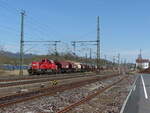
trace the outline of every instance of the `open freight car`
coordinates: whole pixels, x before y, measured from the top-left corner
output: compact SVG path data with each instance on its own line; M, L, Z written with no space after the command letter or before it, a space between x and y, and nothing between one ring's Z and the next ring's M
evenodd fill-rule
M61 73L68 73L73 72L73 67L72 63L65 61L56 61L55 63L57 66L58 72Z

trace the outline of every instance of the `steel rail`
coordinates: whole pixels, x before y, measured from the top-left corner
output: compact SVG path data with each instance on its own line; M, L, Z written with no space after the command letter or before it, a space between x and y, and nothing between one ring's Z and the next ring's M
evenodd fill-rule
M38 79L44 78L57 77L71 76L77 75L78 76L77 74L80 74L80 76L83 75L94 75L94 72L93 74L81 73L70 73L68 74L62 74L56 75L58 74L54 75L39 75L35 76L21 77L16 77L10 78L12 77L6 78L0 78L0 82L7 82L11 81L24 80Z
M110 75L108 76L96 77L91 79L85 80L81 80L79 81L66 84L53 86L45 88L39 88L38 90L22 93L9 95L2 97L0 97L0 108L5 107L9 105L12 105L17 103L22 102L33 99L44 96L49 95L50 95L54 94L58 92L62 92L66 90L69 90L75 88L81 87L87 84L93 83L99 81L99 80L103 80L117 76L119 75Z
M91 76L91 77L94 75L77 75L73 76L67 76L65 77L66 76L62 77L49 78L51 77L47 78L45 78L30 80L29 78L28 82L26 79L26 81L22 81L18 80L20 81L11 82L7 83L8 82L4 83L0 83L0 88L5 87L15 86L22 85L30 84L37 83L46 82L56 80L60 80L69 79L83 77L87 77Z
M112 84L108 86L101 89L99 89L95 92L91 94L76 102L72 104L57 112L58 113L65 113L80 105L83 104L88 101L100 94L107 90L111 88L122 81L123 80L129 76L127 76L122 78L121 79L116 82L115 82Z

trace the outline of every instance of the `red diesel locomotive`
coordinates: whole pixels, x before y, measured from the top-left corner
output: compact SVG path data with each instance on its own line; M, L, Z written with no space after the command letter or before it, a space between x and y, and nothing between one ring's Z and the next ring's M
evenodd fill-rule
M28 71L30 75L39 74L55 73L57 72L57 66L53 60L43 59L42 61L38 62L32 62L28 70Z

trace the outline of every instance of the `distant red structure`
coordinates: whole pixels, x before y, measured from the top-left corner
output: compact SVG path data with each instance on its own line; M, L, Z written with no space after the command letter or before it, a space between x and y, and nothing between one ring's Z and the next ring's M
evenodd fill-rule
M43 59L42 61L36 62L32 62L30 68L28 70L29 74L40 74L51 73L55 73L57 70L57 66L54 62L53 60Z

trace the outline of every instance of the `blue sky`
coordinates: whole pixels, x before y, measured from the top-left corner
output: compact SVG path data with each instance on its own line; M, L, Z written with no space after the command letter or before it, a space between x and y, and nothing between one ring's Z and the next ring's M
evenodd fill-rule
M100 15L101 39L101 47L102 57L104 54L108 55L108 58L118 54L119 52L123 58L127 58L129 61L133 61L135 57L136 58L140 48L142 49L143 53L143 57L148 58L150 57L150 43L149 45L150 37L150 6L150 0L0 0L0 18L0 35L0 44L4 46L7 50L15 52L19 51L20 17L19 11L23 8L26 12L25 21L25 40L60 40L67 43L69 47L70 41L77 40L96 40L96 16ZM41 48L44 46L40 45L41 46L34 46L37 48ZM28 45L27 48L31 48ZM60 49L63 49L61 45Z

